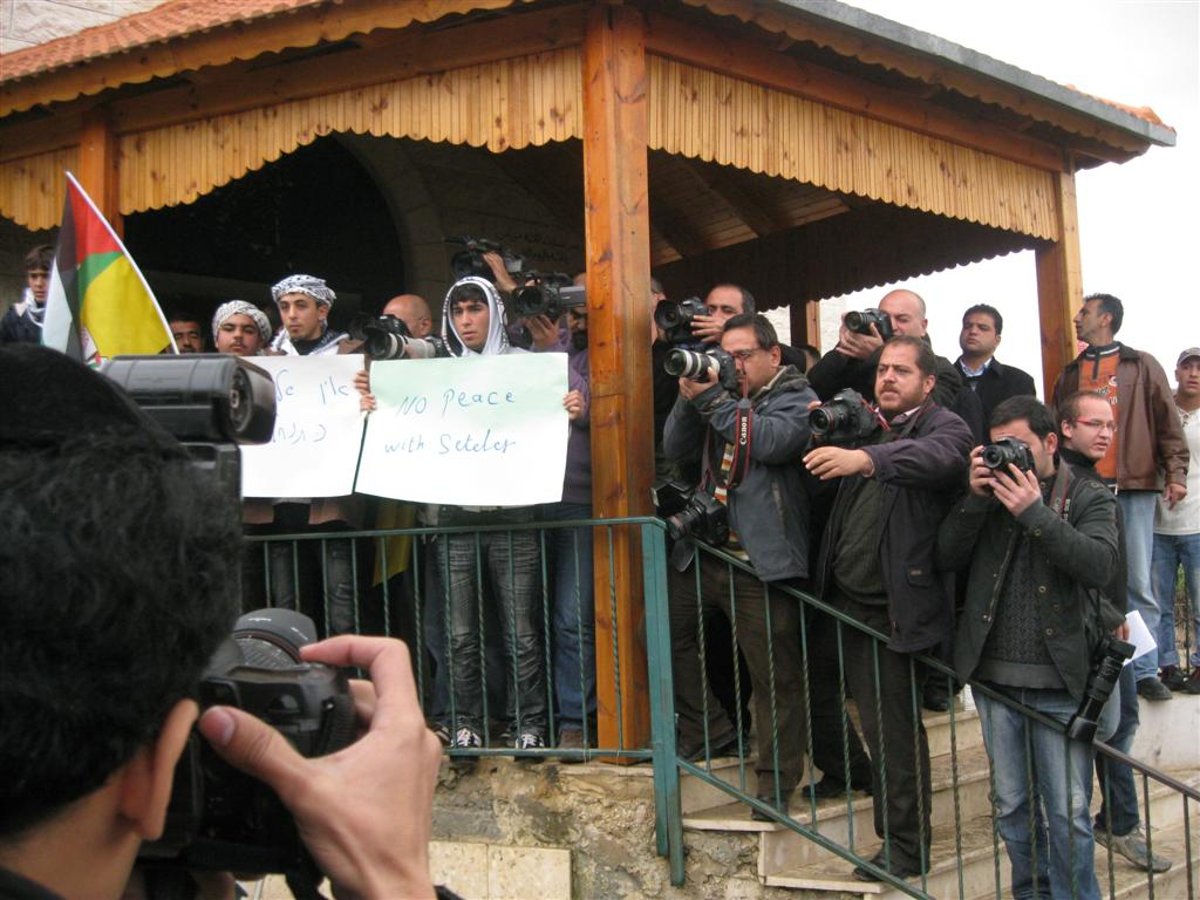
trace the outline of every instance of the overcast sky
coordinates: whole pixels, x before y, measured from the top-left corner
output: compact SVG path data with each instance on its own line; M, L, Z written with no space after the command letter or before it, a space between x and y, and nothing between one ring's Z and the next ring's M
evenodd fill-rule
M1009 0L999 3L970 0L852 0L851 5L936 35L1050 79L1130 106L1149 106L1178 134L1175 148L1153 147L1143 156L1123 165L1108 164L1077 175L1084 292L1110 292L1125 301L1126 317L1119 339L1156 355L1174 385L1174 362L1182 348L1200 345L1200 283L1195 272L1200 243L1200 0ZM1027 369L1040 384L1041 365L1033 252L1022 252L903 283L926 298L935 350L955 359L962 309L981 301L998 307L1006 319L998 358ZM874 304L885 291L876 290L846 297L847 309Z

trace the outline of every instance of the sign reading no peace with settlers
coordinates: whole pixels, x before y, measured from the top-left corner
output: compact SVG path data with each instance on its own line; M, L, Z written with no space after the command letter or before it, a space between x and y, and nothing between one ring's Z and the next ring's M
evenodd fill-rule
M561 401L568 390L567 357L561 353L527 353L466 358L380 361L371 366L371 389L379 404L368 420L355 490L362 493L417 502L475 506L511 506L560 501L570 423Z

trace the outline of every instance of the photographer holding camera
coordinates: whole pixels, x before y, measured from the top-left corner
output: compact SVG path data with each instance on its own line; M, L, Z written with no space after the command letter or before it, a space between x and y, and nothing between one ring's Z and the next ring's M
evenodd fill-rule
M845 657L844 676L857 703L871 761L875 831L886 843L871 862L901 878L927 871L929 865L931 793L929 751L924 727L912 704L928 673L910 655L929 651L950 634L954 620L948 570L933 565L933 540L965 472L972 434L960 417L939 407L932 398L938 365L932 351L921 338L899 335L883 346L873 389L888 427L858 447L820 446L804 455L805 468L822 481L840 479L820 553L819 595L860 622L889 636L885 647L857 627L840 628ZM810 678L814 733L841 735L840 699L835 678ZM824 667L837 651L833 640L824 643ZM853 774L858 740L847 735ZM853 874L862 881L876 880L870 871L859 866Z
M1093 690L1092 661L1117 623L1105 615L1099 593L1108 588L1118 562L1120 547L1115 496L1096 479L1055 458L1058 442L1053 415L1035 397L1017 396L1002 402L992 414L991 445L972 450L968 492L941 525L937 541L937 565L950 570L969 565L966 607L955 639L955 667L962 680L973 677L1023 705L1064 723L1077 724L1076 710ZM981 691L975 695L994 780L994 813L1011 862L1013 896L1099 897L1090 811L1094 752L1090 738L1079 741L1036 722ZM1118 703L1110 697L1098 719L1087 724L1103 739L1115 728Z
M762 315L742 314L726 320L720 343L735 367L735 385L719 384L717 366L706 367L695 379L679 378L679 396L664 428L664 451L673 460L701 457L702 473L690 513L705 509L702 518L727 516L727 529L710 529L694 515L698 531L728 532L721 549L750 563L756 572L752 576L707 552L696 552L694 538L682 537L671 550L670 609L680 755L694 759L736 748L738 734L702 673L697 630L704 608L718 608L736 624L739 644L750 670L758 738L758 798L786 813L790 794L803 771L805 739L804 683L799 648L800 606L768 585L807 578L808 505L794 461L809 439L806 408L816 398L803 376L790 366L782 366L776 331Z
M104 378L48 348L21 346L0 349L0 608L0 772L0 894L6 897L119 897L130 876L140 845L162 834L176 765L197 716L196 685L237 614L236 579L229 570L241 547L236 502L199 473L185 450ZM344 637L303 649L306 661L369 669L374 683L352 687L362 738L327 758L303 759L275 730L241 710L218 706L206 710L198 726L224 761L267 782L294 816L302 839L339 894L347 895L432 896L427 851L439 749L423 722L404 646L391 640Z

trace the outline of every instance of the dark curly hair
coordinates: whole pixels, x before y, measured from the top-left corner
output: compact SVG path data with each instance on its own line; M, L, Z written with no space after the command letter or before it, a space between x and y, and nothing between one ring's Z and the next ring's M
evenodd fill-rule
M0 841L9 841L97 788L142 745L155 736L166 714L177 701L192 694L220 638L230 632L235 616L240 528L234 500L219 494L211 478L199 472L180 447L150 423L106 380L51 351L31 347L20 354L0 350L1 403L7 422L0 430L0 723ZM16 370L22 364L38 367L40 394ZM46 404L46 395L60 399L69 392L78 399Z

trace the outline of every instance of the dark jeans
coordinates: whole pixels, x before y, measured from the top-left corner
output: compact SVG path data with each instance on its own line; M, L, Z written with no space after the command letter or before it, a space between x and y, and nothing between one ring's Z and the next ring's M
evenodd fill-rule
M317 526L307 525L309 504L286 503L276 505L274 531L278 533L319 532L331 535L320 539L271 542L269 554L270 594L272 605L298 610L313 618L320 632L327 635L357 632L357 613L355 601L354 546L352 539L335 537L336 533L350 527L345 523L336 522Z
M802 661L799 649L800 601L701 550L698 555L700 574L698 597L695 559L683 574L671 567L669 600L673 666L680 747L703 746L706 722L710 746L714 749L737 735L736 728L715 695L700 659L700 626L705 608L717 608L735 625L735 635L750 671L758 745L757 769L759 794L770 795L777 789L785 798L796 785L803 771L806 736ZM737 652L732 646L724 652Z
M540 608L537 581L539 564L536 532L530 531L492 532L441 535L436 539L438 576L449 611L451 656L446 665L450 676L452 729L469 728L482 734L485 716L481 664L487 639L481 640L485 593L480 579L487 579L494 601L498 603L502 642L508 665L505 677L508 689L506 715L514 736L528 732L545 736L547 712L544 664L541 653Z
M1134 774L1130 766L1110 760L1102 754L1097 754L1095 764L1102 802L1095 819L1095 831L1106 832L1111 825L1111 833L1116 836L1128 835L1139 823L1140 819ZM1136 734L1139 723L1139 704L1133 665L1124 665L1116 689L1120 693L1119 724L1110 738L1104 742L1116 750L1128 754Z
M594 607L593 528L585 527L548 529L543 532L548 555L548 567L553 579L551 587L552 607L551 622L552 668L558 726L579 728L596 709ZM548 522L590 519L592 515L591 504L559 502L539 507L540 518Z
M851 627L842 628L847 682L856 702L867 748L872 760L874 820L876 834L886 842L893 865L898 860L916 866L930 859L932 794L927 737L920 714L922 690L927 670L908 654L895 652L865 633ZM885 606L866 606L840 597L839 606L861 622L886 634L890 631L888 612Z

